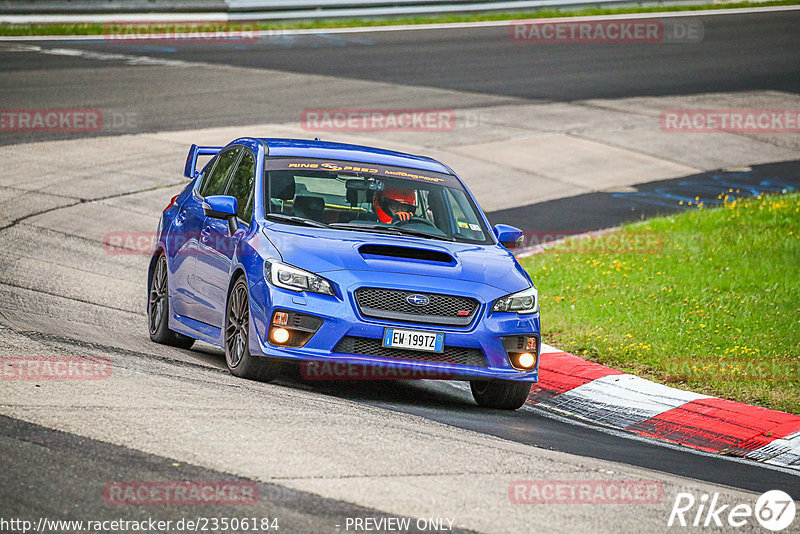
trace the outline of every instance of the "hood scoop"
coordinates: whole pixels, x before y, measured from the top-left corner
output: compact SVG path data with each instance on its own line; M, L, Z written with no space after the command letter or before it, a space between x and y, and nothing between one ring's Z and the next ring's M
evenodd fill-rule
M366 244L359 247L359 252L364 259L387 259L408 260L426 262L445 265L455 265L456 261L451 255L445 252L422 248L388 245L370 244Z

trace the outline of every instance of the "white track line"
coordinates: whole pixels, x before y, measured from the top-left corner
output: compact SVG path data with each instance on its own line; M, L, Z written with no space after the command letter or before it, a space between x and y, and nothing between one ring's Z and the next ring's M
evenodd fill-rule
M286 29L264 30L253 33L261 37L272 37L280 35L300 35L366 33L407 31L421 31L497 27L507 26L512 23L537 23L574 22L619 19L642 19L688 17L723 15L735 15L800 10L800 5L750 8L646 13L533 19L484 21L449 23L415 24L340 28ZM73 41L77 40L97 41L109 39L104 35L69 36L59 35L45 36L0 36L0 41ZM233 22L233 20L207 18L214 14L182 14L174 22ZM167 22L169 19L160 19L153 15L142 15L141 18L125 21L132 23L146 23ZM194 34L172 34L169 39L191 38ZM108 20L93 20L93 22L121 22L118 16L109 16ZM0 16L0 23L15 23L7 17ZM135 41L124 41L116 39L110 41L124 43ZM148 39L135 39L138 44Z

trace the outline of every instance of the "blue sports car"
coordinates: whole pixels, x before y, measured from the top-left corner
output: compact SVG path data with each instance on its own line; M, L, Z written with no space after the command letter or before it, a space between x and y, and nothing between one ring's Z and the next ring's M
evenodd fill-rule
M307 140L267 138L239 138L224 147L190 147L184 173L191 182L168 204L160 220L155 250L149 265L147 312L151 340L188 349L197 339L224 347L227 367L235 376L266 381L276 378L286 361L308 366L336 365L364 369L393 369L396 377L467 380L478 405L509 410L521 407L538 377L540 330L538 292L509 250L521 244L522 231L502 224L492 228L470 192L451 168L430 158L362 146ZM201 171L196 171L198 156L213 156Z

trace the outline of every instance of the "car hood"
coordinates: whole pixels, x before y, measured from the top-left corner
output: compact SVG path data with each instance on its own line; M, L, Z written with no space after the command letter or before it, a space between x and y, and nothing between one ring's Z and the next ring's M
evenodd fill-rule
M282 261L303 269L321 274L342 270L363 270L440 277L489 285L508 293L518 292L531 286L530 279L509 251L500 245L478 245L463 243L455 243L408 236L384 236L380 234L333 229L292 226L276 223L264 227L264 233L280 253ZM434 261L424 259L388 256L379 252L389 250L384 247L403 247L426 251L442 257ZM442 253L453 259L448 263L444 263Z

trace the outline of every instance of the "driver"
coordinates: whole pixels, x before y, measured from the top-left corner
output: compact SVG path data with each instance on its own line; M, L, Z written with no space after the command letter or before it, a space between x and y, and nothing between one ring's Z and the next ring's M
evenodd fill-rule
M416 194L414 190L386 185L383 192L376 192L373 202L373 208L380 221L387 224L394 222L403 222L408 221L412 218L417 206Z

